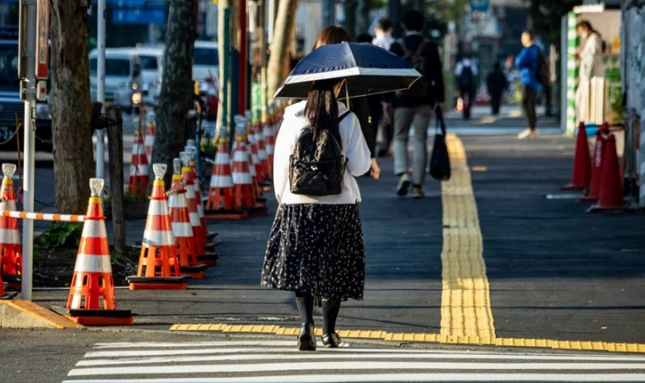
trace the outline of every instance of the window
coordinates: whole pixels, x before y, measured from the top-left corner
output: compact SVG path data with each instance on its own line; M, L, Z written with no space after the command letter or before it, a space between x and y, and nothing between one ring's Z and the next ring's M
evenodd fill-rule
M0 90L15 92L19 92L18 65L18 56L17 45L0 45Z
M130 77L130 61L127 59L113 59L107 58L105 61L105 74L111 76L115 76ZM90 73L93 77L97 75L97 58L90 58Z
M157 58L156 56L152 56L140 55L141 66L143 70L157 70L158 68Z
M194 56L194 64L199 65L217 66L219 62L218 53L217 48L201 48L195 47Z

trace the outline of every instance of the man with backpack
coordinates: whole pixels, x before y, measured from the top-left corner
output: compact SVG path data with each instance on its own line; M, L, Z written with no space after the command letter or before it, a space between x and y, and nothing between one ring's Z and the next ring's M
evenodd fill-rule
M545 60L540 58L543 54L538 46L534 42L534 32L530 29L526 29L521 36L521 41L524 48L517 57L515 62L516 66L520 68L521 73L522 95L521 105L527 121L528 126L525 130L518 134L518 139L533 138L537 137L539 133L537 126L536 102L538 93L542 87L540 80L541 73L543 73L540 62Z
M444 86L442 74L442 68L437 46L420 35L424 25L424 15L416 10L410 10L403 15L402 22L405 33L405 37L392 44L390 51L406 60L424 76L417 80L408 90L398 92L392 97L387 97L384 101L384 115L386 119L393 114L394 132L393 152L394 156L394 170L399 179L396 191L397 195L404 196L408 194L408 190L412 185L412 197L424 197L423 187L427 162L427 131L431 117L435 108L440 107L444 100ZM414 125L414 149L412 167L412 175L409 174L408 147L409 132Z
M471 106L474 102L475 98L475 78L478 74L478 70L476 66L472 61L469 55L465 55L463 59L457 63L455 70L455 77L457 80L458 86L463 103L463 109L462 111L464 120L469 120L470 116Z

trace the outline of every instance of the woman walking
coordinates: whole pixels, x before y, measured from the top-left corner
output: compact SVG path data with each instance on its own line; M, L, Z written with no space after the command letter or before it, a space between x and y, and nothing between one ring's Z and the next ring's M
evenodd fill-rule
M365 275L365 258L362 229L358 207L361 197L357 182L354 178L366 173L371 167L370 152L362 133L358 118L337 100L345 80L339 79L315 81L310 89L306 100L287 107L275 146L274 169L274 186L276 197L280 205L273 224L267 247L262 273L262 286L294 292L302 326L297 342L299 350L315 350L313 305L321 306L323 315L322 342L325 347L338 347L341 341L335 330L336 322L342 301L349 299L362 300ZM323 130L337 139L346 162L340 195L313 196L293 193L289 182L290 158L304 129L310 129L317 139L324 137Z

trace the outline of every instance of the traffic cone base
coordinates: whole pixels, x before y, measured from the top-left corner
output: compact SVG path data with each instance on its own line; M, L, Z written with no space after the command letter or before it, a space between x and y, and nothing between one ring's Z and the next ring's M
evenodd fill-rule
M209 266L217 266L217 261L219 258L219 254L215 253L208 253L204 254L199 254L197 257L198 260L204 264L208 265Z
M131 276L126 278L129 284L129 290L185 290L187 287L188 277L184 276L174 277L163 277L149 278L143 277Z
M182 275L182 276L186 276L191 278L194 279L203 279L205 276L205 270L207 266L206 264L200 264L202 265L192 266L180 266L180 271Z
M85 326L108 326L133 325L134 321L132 315L131 310L124 310L120 309L108 310L95 309L91 310L73 309L68 309L69 315L65 316L75 322Z
M266 207L260 206L256 206L254 207L246 208L245 210L248 215L253 217L266 216L268 215L268 210Z

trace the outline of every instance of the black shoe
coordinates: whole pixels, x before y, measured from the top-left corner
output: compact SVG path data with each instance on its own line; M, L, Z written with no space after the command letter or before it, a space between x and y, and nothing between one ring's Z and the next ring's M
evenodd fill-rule
M316 342L314 334L314 329L313 324L303 324L299 335L297 344L300 351L316 351Z
M411 183L410 176L406 173L404 173L404 174L400 176L397 186L396 193L398 196L404 196L408 194L408 188L410 187Z
M322 339L322 343L325 347L330 348L338 348L339 344L341 343L341 339L338 334L335 332L331 334L323 334Z

